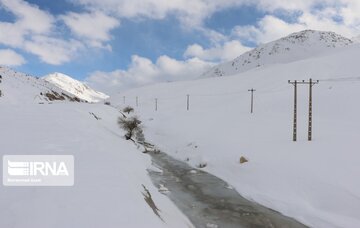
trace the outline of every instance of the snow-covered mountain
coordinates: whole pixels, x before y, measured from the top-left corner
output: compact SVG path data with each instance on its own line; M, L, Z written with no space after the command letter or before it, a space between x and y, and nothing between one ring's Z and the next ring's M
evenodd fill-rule
M89 102L98 102L102 100L107 99L109 96L103 93L94 90L80 81L76 80L69 76L61 73L53 73L43 77L44 80L68 92L69 93Z
M30 76L30 75L18 72L10 68L0 66L0 89L1 91L0 102L7 103L17 104L36 103L40 103L56 101L73 101L80 102L84 100L40 78Z
M294 33L275 41L261 45L258 47L241 55L232 61L224 63L214 67L209 71L203 74L202 77L226 76L247 71L248 70L266 65L292 62L319 55L332 50L335 48L344 47L353 44L353 41L333 32L328 32L309 30Z

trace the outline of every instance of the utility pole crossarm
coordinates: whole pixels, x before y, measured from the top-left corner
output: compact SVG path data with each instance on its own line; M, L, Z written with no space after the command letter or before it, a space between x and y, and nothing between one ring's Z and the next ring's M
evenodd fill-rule
M319 80L312 81L311 79L308 81L303 80L299 81L295 80L295 81L288 80L289 85L290 84L293 84L294 85L296 81L296 84L311 84L311 86L312 86L319 83Z

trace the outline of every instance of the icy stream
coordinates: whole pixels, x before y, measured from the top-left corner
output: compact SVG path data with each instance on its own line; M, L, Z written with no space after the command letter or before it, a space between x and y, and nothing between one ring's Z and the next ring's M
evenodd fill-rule
M154 184L172 200L175 204L190 220L196 227L216 228L263 227L290 228L307 227L300 223L275 211L243 198L237 191L229 187L227 183L220 179L210 174L200 170L195 170L184 162L179 161L162 152L157 154L153 153L149 153L155 166L163 171L159 172L152 170L148 170Z

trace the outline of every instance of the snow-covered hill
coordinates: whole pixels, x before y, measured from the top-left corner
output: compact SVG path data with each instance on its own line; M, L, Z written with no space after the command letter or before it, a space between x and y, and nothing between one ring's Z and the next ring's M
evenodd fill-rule
M127 227L176 228L193 227L190 223L165 195L161 194L151 181L146 169L158 170L151 165L150 157L139 150L131 143L122 138L124 132L117 126L116 121L119 115L118 110L104 104L74 103L66 102L40 105L34 104L9 105L0 102L0 156L7 155L73 155L75 159L75 181L74 186L66 187L9 187L0 185L0 227L27 228L102 227L110 228ZM154 201L161 212L162 221L147 204L142 193L144 189L143 185L148 189ZM95 114L99 119L94 118Z
M317 56L330 51L335 48L344 47L353 44L353 41L333 32L326 32L310 30L300 31L275 41L261 45L258 47L241 55L232 61L224 63L214 67L209 71L203 74L202 77L226 76L235 74L266 65L283 63L287 63L304 59L313 56Z
M98 102L102 100L106 99L110 97L103 93L94 90L80 81L76 80L69 76L61 73L53 73L43 77L43 79L70 93L80 98L89 102Z
M40 78L35 77L22 73L16 71L10 68L6 67L0 67L0 87L1 93L0 102L7 103L19 104L32 103L41 103L53 101L77 101L75 102L85 101L80 98Z
M124 132L117 126L117 119L120 114L118 110L110 106L99 103L95 104L83 102L67 102L80 99L44 80L20 73L5 67L0 67L0 89L3 93L0 97L0 157L7 155L73 155L75 159L75 186L61 187L8 187L0 184L0 227L7 227L20 228L25 227L32 228L95 227L147 227L172 228L193 227L190 222L172 203L165 195L161 194L152 183L148 174L147 169L159 171L152 164L149 156L143 153L132 143L123 138ZM150 193L156 207L161 211L158 217L147 203L145 198Z
M360 184L358 176L360 169L359 137L360 133L360 106L358 105L360 96L360 43L336 49L332 52L289 63L269 65L227 77L214 77L192 81L159 84L126 91L110 99L111 103L123 106L123 96L126 96L127 105L133 106L145 125L145 134L148 140L159 146L162 150L196 167L207 165L204 169L225 180L244 196L299 220L310 227L325 228L353 228L360 227ZM307 80L311 77L321 82L313 87L313 142L307 142L308 107L309 85L298 85L298 142L292 142L293 94L295 88L287 80ZM309 34L317 36L322 33L307 32L297 38L293 35L285 39L287 44L300 39L306 41ZM250 114L250 99L251 95L247 90L252 88L256 89L254 96L254 113ZM346 46L351 42L334 35L339 46ZM239 161L242 155L250 161L241 165ZM303 46L298 44L299 56L304 56ZM187 94L190 99L190 110L187 112ZM328 36L324 34L330 45L334 44ZM325 40L320 48L327 48ZM278 60L280 54L274 54L273 57ZM136 96L140 102L136 108ZM157 102L157 111L155 111L155 97Z

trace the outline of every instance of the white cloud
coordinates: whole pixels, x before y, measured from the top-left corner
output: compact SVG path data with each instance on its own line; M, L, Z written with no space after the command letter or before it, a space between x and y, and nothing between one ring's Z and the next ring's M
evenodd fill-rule
M25 63L26 62L24 58L20 55L14 51L10 49L0 49L0 65L11 66L19 66Z
M197 44L192 45L188 47L184 54L185 60L177 60L165 55L161 56L154 62L149 59L136 55L132 56L132 60L130 65L127 70L117 70L110 72L93 72L85 81L91 86L101 91L104 91L109 94L113 93L117 91L150 84L158 82L170 81L189 80L199 78L201 74L205 72L215 65L220 61L224 61L231 60L249 49L250 48L244 47L239 41L234 40L225 42L222 45L206 49Z
M46 63L54 65L60 65L64 63L69 62L83 46L81 43L75 40L65 41L65 40L53 38L45 36L33 36L30 41L25 41L23 45L24 50L25 50L38 56L40 60Z
M60 19L64 21L64 22L71 30L76 36L82 39L85 39L90 46L97 47L104 47L103 42L109 41L111 38L110 31L120 25L120 22L116 19L105 14L99 11L94 11L90 13L75 13L71 12L61 16Z
M184 56L187 57L195 57L208 61L216 61L218 62L229 61L237 57L243 53L251 49L249 48L244 46L237 40L231 40L233 41L225 42L223 45L214 47L208 49L204 49L203 47L198 44L194 44L188 47L185 52Z
M181 20L184 25L197 27L201 25L203 20L216 11L233 6L235 6L252 2L249 0L191 0L193 1L185 0L175 0L171 1L167 0L134 0L130 1L126 0L73 0L71 1L86 6L92 9L99 9L116 14L119 18L137 18L142 17L154 19L161 19L170 14L175 14Z
M242 40L248 40L259 44L269 42L285 36L291 33L307 29L327 31L332 31L349 38L356 36L360 33L360 29L359 25L356 25L356 19L353 18L349 24L336 21L333 19L336 15L341 17L341 13L345 8L338 10L331 8L326 8L316 13L310 12L303 12L297 19L296 23L289 23L275 16L268 15L261 19L256 25L238 26L233 28L232 35Z
M52 27L55 20L53 16L46 12L41 10L36 6L28 3L22 0L1 0L0 3L5 9L13 13L18 19L15 24L17 26L26 32L30 32L38 34L42 34L49 33Z
M312 7L317 4L321 4L333 2L337 1L339 0L290 0L292 1L286 0L256 0L256 5L261 9L267 12L274 12L275 10L282 9L287 11L296 10L306 11Z
M209 54L216 52L220 49L224 42L229 42L230 38L225 35L205 27L204 20L210 17L215 12L229 8L247 5L252 5L268 14L255 25L237 26L232 35L237 34L237 36L230 36L230 37L259 43L268 42L279 38L294 32L305 29L330 30L345 36L350 37L360 34L360 1L356 0L294 0L290 1L286 0L192 0L194 1L182 0L171 1L163 0L135 0L131 1L121 0L71 0L74 2L85 6L91 9L100 9L113 14L120 18L140 18L161 19L171 14L176 16L187 29L196 29L207 37L215 48L201 51L204 55L211 56L216 54ZM279 12L283 12L297 22L291 24L276 16ZM225 56L221 57L217 54L219 59L226 60ZM189 55L200 56L193 54L189 49ZM296 15L300 15L298 18L294 18ZM192 48L199 48L195 46Z
M0 22L0 43L13 47L19 47L24 43L25 37L34 34L46 34L50 33L54 22L54 18L47 13L42 11L35 6L31 5L25 1L19 0L0 0L0 7L1 7L15 15L16 19L15 23L4 22Z
M247 5L252 5L267 13L272 14L279 10L287 12L300 12L309 13L315 11L316 14L322 11L322 8L334 9L338 9L340 14L344 19L347 26L359 20L360 1L356 0L269 0L191 0L177 0L173 1L163 0L134 0L130 1L124 0L72 0L72 2L83 5L91 9L99 9L116 14L120 18L137 18L142 17L154 19L161 19L170 14L176 15L184 25L192 27L203 27L203 21L215 12L220 11L224 9Z
M14 23L6 22L0 22L0 44L6 45L13 48L21 49L37 56L45 63L57 65L70 61L76 52L80 50L82 46L77 42L73 40L66 40L53 37L56 36L55 25L56 20L53 16L46 12L41 10L36 6L28 3L22 0L0 0L1 7L12 13L16 18Z
M166 56L160 56L155 63L146 58L135 55L132 58L132 62L127 70L117 70L110 72L95 72L88 77L85 81L93 87L99 90L104 91L110 94L120 90L128 89L133 87L140 86L163 81L169 81L193 79L199 77L201 74L215 64L203 61L197 58L193 58L183 61L176 60Z
M7 45L13 47L19 47L23 43L26 32L19 26L14 25L16 24L4 22L0 22L0 43L4 45Z
M53 16L47 12L42 10L37 6L22 0L0 0L0 7L15 15L15 22L0 22L0 44L13 48L21 49L38 57L44 63L55 65L60 65L70 61L76 57L80 51L85 50L85 45L94 48L105 48L110 50L112 48L105 42L111 39L110 30L119 25L118 20L108 16L103 13L99 12L84 13L80 14L74 13L69 13L60 17L76 36L73 38L67 38L61 34L62 27L57 24L60 19Z
M234 34L243 39L247 39L255 41L258 43L268 42L279 38L289 34L290 33L306 29L310 29L328 31L333 31L349 38L360 34L360 1L356 0L294 0L290 1L286 0L274 0L270 1L266 0L260 0L256 3L258 7L266 12L270 13L260 20L257 25L237 26L234 30ZM300 15L294 23L289 23L271 14L272 13L276 12L276 10L281 10L289 13L296 12Z
M288 23L278 18L273 16L267 15L259 21L257 25L251 26L236 26L233 30L232 35L238 37L243 40L246 40L257 43L264 43L272 41L278 39L291 33L296 32L303 30L307 28L307 26L302 24L297 23L293 24Z

